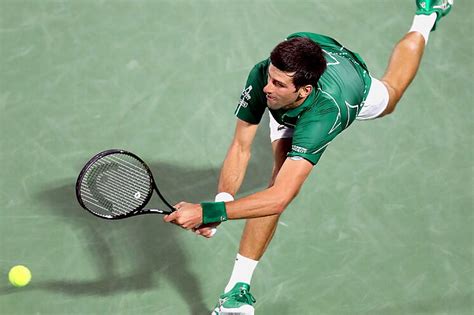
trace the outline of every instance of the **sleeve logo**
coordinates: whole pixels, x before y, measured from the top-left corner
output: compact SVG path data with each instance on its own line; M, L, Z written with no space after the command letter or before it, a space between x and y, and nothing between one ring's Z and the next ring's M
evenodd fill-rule
M244 107L245 109L248 105L248 101L250 101L251 97L250 92L251 92L253 88L251 84L250 86L249 86L243 90L240 98L239 107Z

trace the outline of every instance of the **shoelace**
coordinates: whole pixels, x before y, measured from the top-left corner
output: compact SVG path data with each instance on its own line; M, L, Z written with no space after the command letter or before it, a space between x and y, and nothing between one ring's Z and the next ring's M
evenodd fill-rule
M251 305L254 303L256 303L256 300L250 292L249 292L244 288L242 288L238 296L239 298L238 300L242 302L244 302L250 305Z

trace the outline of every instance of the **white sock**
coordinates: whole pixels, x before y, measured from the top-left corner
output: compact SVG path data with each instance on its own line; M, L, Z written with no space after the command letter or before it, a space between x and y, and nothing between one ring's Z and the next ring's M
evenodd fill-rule
M409 31L407 32L417 32L421 33L425 40L425 44L427 44L430 33L436 21L437 15L436 13L432 13L431 15L415 15L412 25Z
M232 274L228 283L225 288L224 293L228 292L234 287L236 283L241 282L245 283L250 284L251 279L254 271L258 263L258 261L245 257L239 254L237 254Z

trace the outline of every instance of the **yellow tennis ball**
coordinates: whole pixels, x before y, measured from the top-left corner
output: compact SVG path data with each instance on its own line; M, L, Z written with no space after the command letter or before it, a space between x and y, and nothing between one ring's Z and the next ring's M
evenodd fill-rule
M18 265L11 268L8 275L9 276L9 280L12 285L16 287L21 287L25 286L30 282L31 278L31 274L30 270L26 267L21 265Z

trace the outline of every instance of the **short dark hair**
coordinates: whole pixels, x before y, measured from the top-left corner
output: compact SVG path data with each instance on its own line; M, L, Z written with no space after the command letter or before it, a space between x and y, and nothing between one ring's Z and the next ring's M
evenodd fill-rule
M284 41L277 45L270 54L270 60L273 65L280 70L286 72L294 72L293 81L296 89L306 85L311 85L315 88L320 77L326 69L326 62L321 47L309 38L301 37L296 37Z

